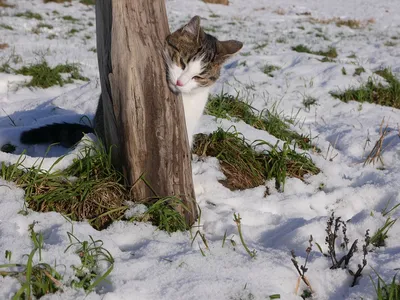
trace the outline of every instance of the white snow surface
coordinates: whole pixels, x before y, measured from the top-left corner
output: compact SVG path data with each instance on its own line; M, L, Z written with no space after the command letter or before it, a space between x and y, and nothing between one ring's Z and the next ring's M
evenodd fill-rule
M192 163L198 203L202 211L200 224L210 247L207 251L198 237L193 244L189 232L168 234L147 223L116 222L103 231L96 231L86 222L69 222L58 213L39 213L31 211L26 216L18 213L24 206L24 191L11 183L0 179L0 264L25 262L33 246L28 231L29 224L38 220L35 230L44 236L43 261L53 264L63 274L66 285L73 275L71 265L79 265L79 256L71 251L63 252L69 245L67 233L72 231L79 240L101 239L115 259L115 266L108 279L90 294L65 287L64 292L45 296L41 299L175 299L268 299L271 294L280 294L281 299L302 299L299 295L305 286L301 284L297 296L295 290L298 275L291 261L290 251L295 250L299 263L303 265L310 233L326 254L325 233L326 221L332 212L346 220L349 241L359 240L359 249L351 260L349 268L355 271L363 256L361 250L367 228L372 234L387 221L381 212L386 206L391 207L400 202L400 110L373 104L353 102L345 103L333 98L329 92L361 85L379 68L388 67L400 78L400 0L307 0L303 1L247 0L230 0L230 6L213 5L193 0L166 0L171 30L175 30L196 14L202 16L202 25L220 39L236 39L245 43L242 51L225 66L220 79L213 89L212 93L228 92L236 95L238 90L257 109L276 107L281 114L298 120L292 128L300 133L310 134L322 153L308 153L321 170L320 174L307 178L306 182L288 177L284 192L275 191L273 182L266 182L271 194L264 198L265 186L242 191L230 191L217 181L224 177L215 158L195 159ZM10 59L14 68L36 62L43 57L52 65L68 62L80 62L83 75L90 78L90 83L80 82L43 89L21 87L20 83L29 78L24 76L0 73L0 146L9 142L18 146L14 154L0 153L0 161L14 164L25 147L18 142L20 133L24 130L55 122L78 122L83 115L93 117L100 92L96 52L90 51L95 45L95 8L73 1L71 6L34 0L8 0L15 8L0 8L1 23L13 26L13 31L0 26L0 43L8 43L10 47L0 50L0 64ZM376 280L373 268L388 282L400 266L400 223L396 222L390 231L385 247L375 248L367 255L368 263L357 285L350 288L352 278L346 269L330 270L330 260L322 255L314 243L306 275L314 290L313 299L375 299L373 286L369 274ZM220 126L227 129L233 125L250 141L262 139L275 143L276 138L244 123L218 119L204 115L197 132L211 132ZM379 130L383 117L391 131L385 139L382 157L385 166L362 164L379 136ZM365 28L357 29L331 24L312 24L305 12L318 19L340 18L376 21ZM321 57L292 51L290 47L303 44L314 50L324 50L329 46L336 47L339 55L335 62L320 62ZM56 167L66 168L79 151L79 147L68 153L61 147L53 147L43 162L43 168L49 168L61 154L68 154ZM0 276L0 299L10 299L21 286L17 279ZM244 238L249 248L258 252L255 259L250 258L242 246L233 217L234 212L241 214ZM26 166L36 163L45 153L47 146L32 146L27 149ZM44 21L14 17L15 13L28 10L42 14ZM281 67L271 77L261 72L266 63ZM301 101L308 96L318 99L316 104L306 109ZM53 25L52 29L42 28L38 35L31 31L41 22ZM359 65L367 70L359 76L352 76ZM62 19L66 14L80 20L74 23ZM6 249L12 252L11 262L4 257ZM73 28L80 30L72 36L68 32ZM223 248L222 242L225 231L228 238ZM399 217L399 210L394 210L392 218ZM393 46L384 45L389 41L398 44ZM201 255L199 244L206 255ZM344 66L347 75L341 74ZM54 33L54 39L46 38Z

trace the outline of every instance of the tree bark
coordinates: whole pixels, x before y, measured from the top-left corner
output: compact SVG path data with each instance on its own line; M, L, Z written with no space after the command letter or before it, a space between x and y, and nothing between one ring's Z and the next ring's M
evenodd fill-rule
M197 208L194 194L189 147L187 136L182 99L169 90L166 80L165 65L162 56L165 39L169 33L169 29L164 0L98 0L96 4L97 48L102 93L95 118L95 131L108 149L112 146L112 161L114 166L122 171L129 185L132 189L134 200L141 200L170 196L175 196L181 199L186 209L181 206L175 208L185 217L187 225L193 224L197 217Z

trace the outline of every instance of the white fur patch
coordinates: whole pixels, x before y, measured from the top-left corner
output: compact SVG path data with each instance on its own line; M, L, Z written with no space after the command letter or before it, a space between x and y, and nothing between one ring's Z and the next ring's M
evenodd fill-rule
M186 125L190 146L192 145L193 137L197 124L203 113L208 98L209 88L199 87L198 83L194 80L192 78L199 75L203 70L202 58L201 58L189 63L184 70L170 60L167 60L168 67L169 85L172 90L181 92L183 101ZM177 81L183 82L183 86L177 86Z

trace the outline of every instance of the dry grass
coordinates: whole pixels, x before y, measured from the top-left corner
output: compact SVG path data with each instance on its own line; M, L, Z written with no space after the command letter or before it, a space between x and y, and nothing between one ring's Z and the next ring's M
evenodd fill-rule
M299 154L295 151L290 149L287 143L280 149L276 146L271 145L264 141L258 141L254 144L248 144L242 135L237 132L230 132L219 129L210 135L200 134L196 135L192 151L199 156L209 156L216 157L220 163L221 170L227 178L219 182L231 190L241 190L256 187L264 184L266 180L272 179L276 179L276 187L283 190L285 182L287 176L297 178L303 181L306 174L316 174L320 171L305 154ZM266 145L270 147L270 151L256 152L254 148L258 145Z
M207 3L216 4L229 5L229 0L203 0L203 2Z
M60 3L71 2L71 0L43 0L44 3L54 2L56 3Z
M279 15L285 15L286 13L286 12L283 8L279 8L275 10L272 12Z
M364 162L364 166L367 164L371 164L371 162L374 166L376 162L380 161L383 166L383 161L381 155L384 149L383 148L383 142L385 138L390 131L388 128L388 123L384 128L384 119L383 119L380 126L380 136L378 140L376 142L373 148L367 157Z
M311 17L308 19L310 23L315 24L330 24L335 23L338 27L345 26L349 27L353 29L359 29L364 28L371 24L375 23L375 19L371 18L366 20L348 19L342 19L338 17L336 17L328 19L322 19Z
M0 43L0 50L8 48L10 46L6 43Z
M0 7L10 8L15 7L15 5L7 4L5 0L0 0Z

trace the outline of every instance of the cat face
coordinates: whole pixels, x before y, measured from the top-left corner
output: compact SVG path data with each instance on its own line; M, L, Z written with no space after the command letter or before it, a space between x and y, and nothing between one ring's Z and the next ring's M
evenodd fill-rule
M167 68L167 78L170 89L175 93L192 93L199 89L210 86L216 82L220 75L220 71L223 64L226 60L241 49L243 45L242 43L234 40L224 41L219 41L214 37L204 32L200 25L200 17L196 16L191 19L189 23L171 34L166 38L165 51L164 49Z

